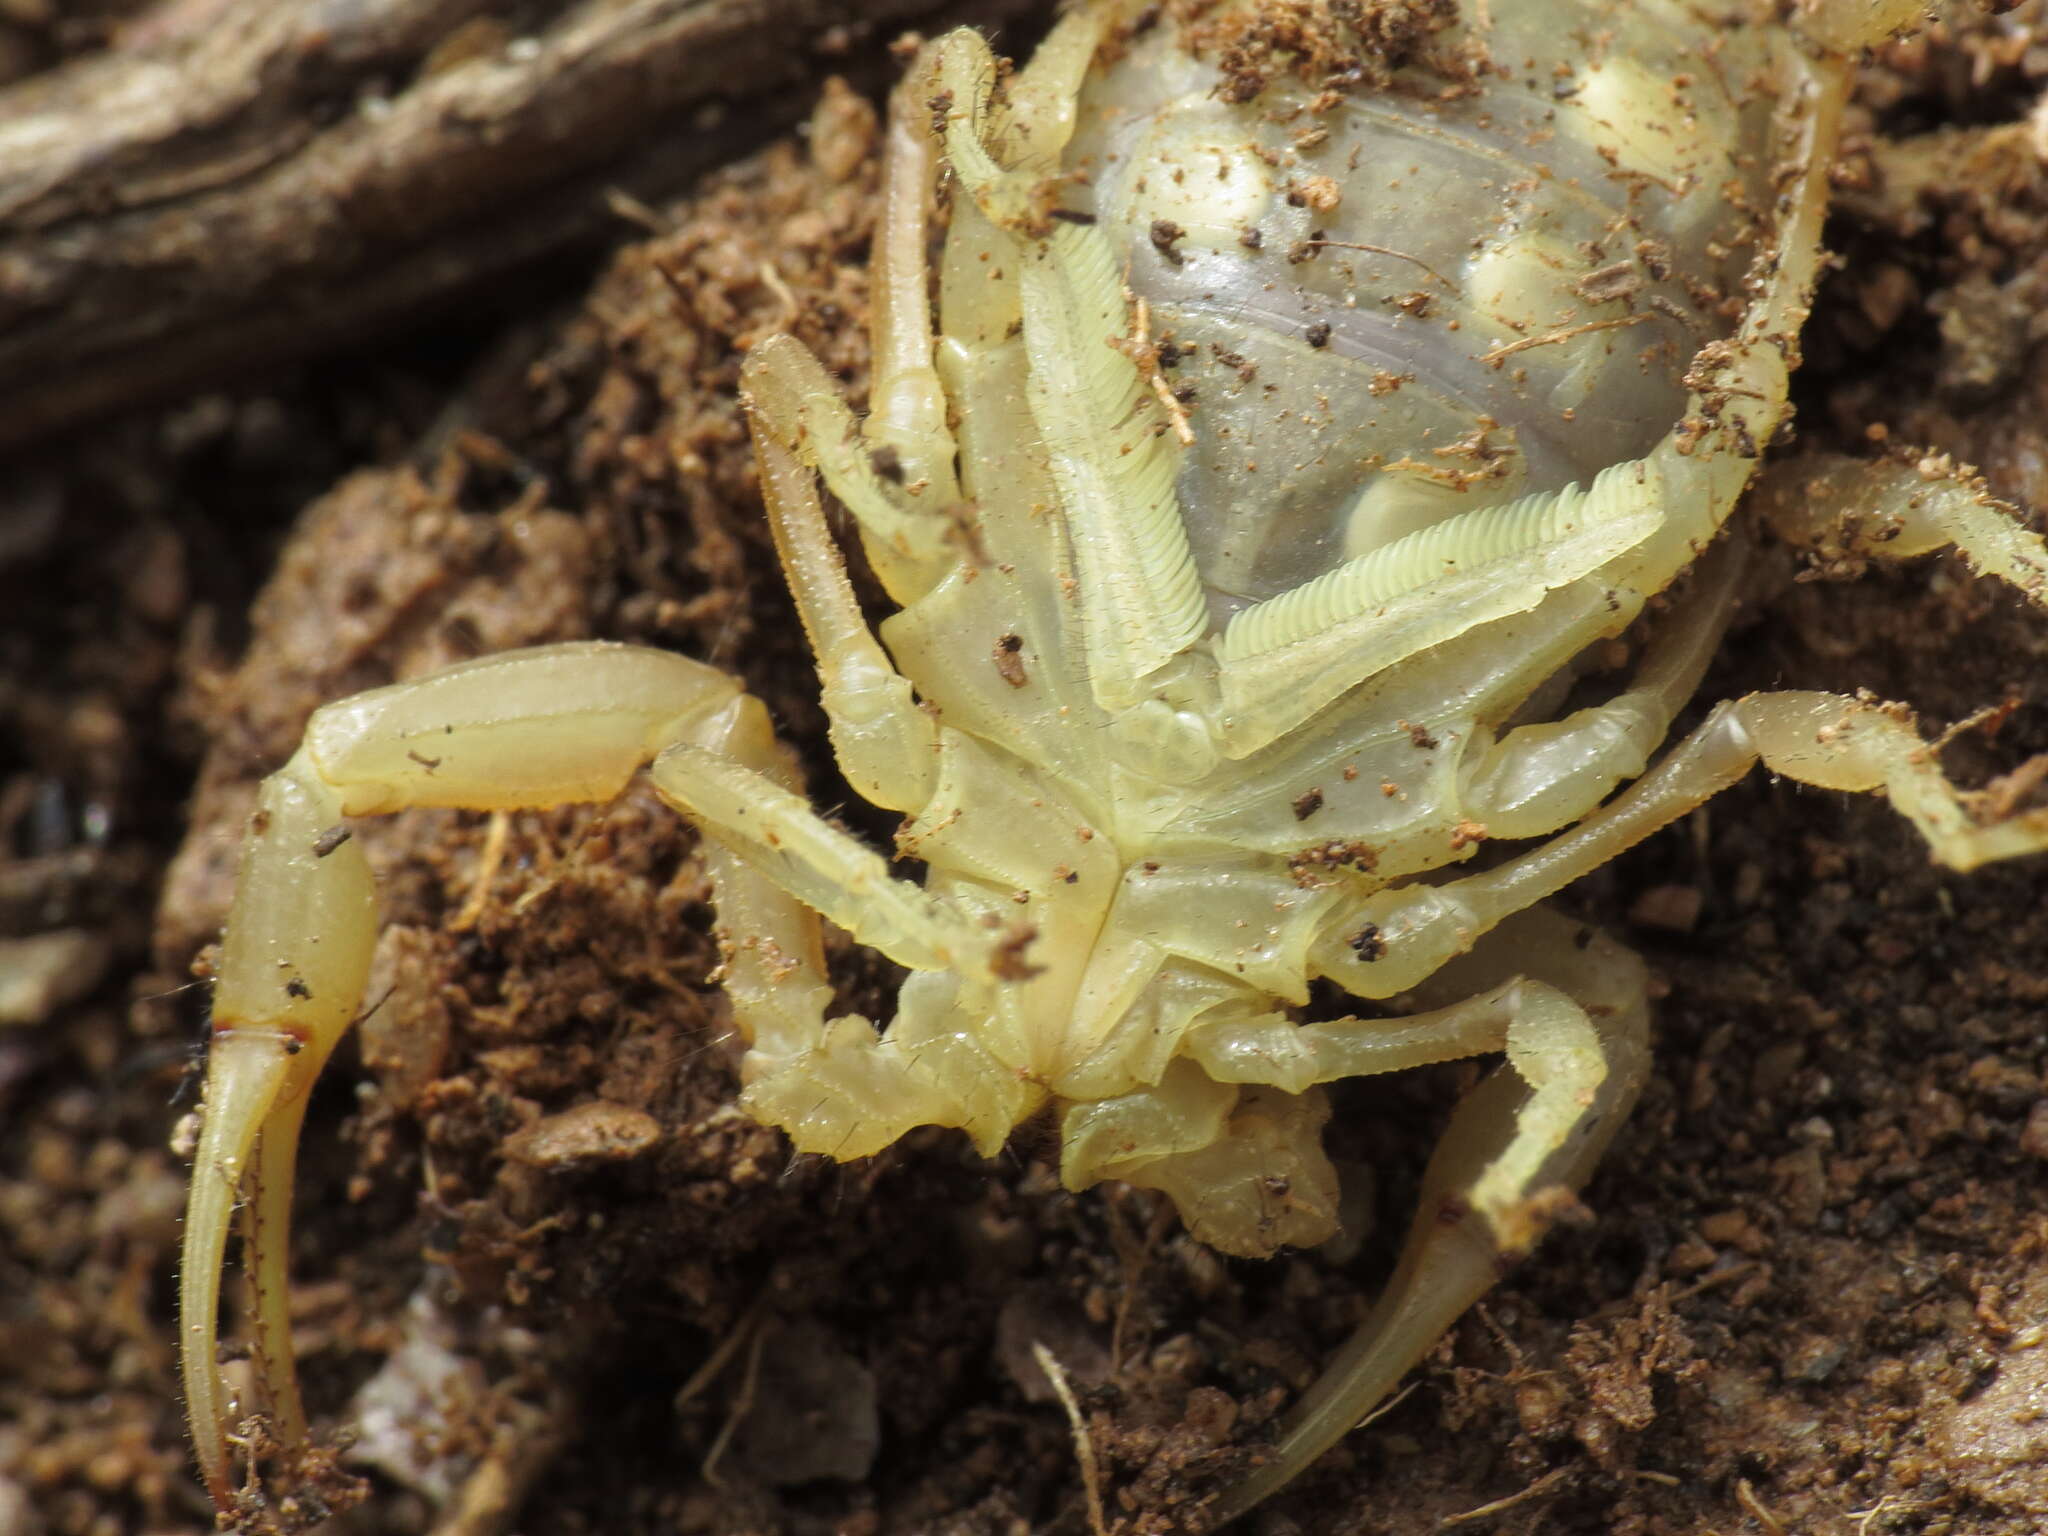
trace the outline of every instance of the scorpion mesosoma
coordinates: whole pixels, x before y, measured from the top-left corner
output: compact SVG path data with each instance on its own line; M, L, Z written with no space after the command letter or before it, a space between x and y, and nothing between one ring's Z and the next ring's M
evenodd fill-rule
M873 403L857 422L820 365L788 336L758 345L744 376L768 519L817 662L837 762L861 795L905 816L896 851L927 866L921 885L814 811L762 705L726 674L678 654L591 642L494 656L326 706L259 796L222 952L180 1296L184 1383L204 1481L229 1511L231 1407L214 1356L228 1223L243 1199L258 1377L275 1438L304 1441L283 1277L295 1146L313 1078L360 1008L377 919L368 865L336 825L417 805L504 809L610 799L639 771L700 831L745 1058L743 1107L806 1151L859 1159L921 1124L962 1128L986 1154L1041 1110L1055 1117L1068 1187L1115 1179L1165 1192L1196 1237L1238 1256L1324 1241L1338 1225L1322 1083L1497 1052L1506 1059L1460 1106L1425 1177L1421 1210L1379 1307L1295 1409L1265 1464L1212 1512L1228 1520L1288 1481L1370 1409L1586 1180L1644 1076L1645 973L1621 946L1547 914L1540 902L1751 769L1845 790L1882 790L1955 868L2048 847L2048 812L1979 820L1897 712L1835 694L1761 693L1727 703L1650 765L1705 669L1737 592L1738 541L1718 536L1786 413L1851 55L1918 17L1896 0L1714 21L1675 0L1164 7L1105 2L1076 7L1014 75L966 31L924 48L894 101L872 278ZM1949 545L2041 600L2048 552L1976 488L1886 463L1804 460L1772 506L1783 534L1816 543L1856 508L1865 552L1899 557ZM821 918L908 968L892 1020L828 1014ZM1691 572L1620 692L1560 716L1583 656ZM870 629L821 511L820 481L846 510L897 612ZM1314 979L1407 1011L1301 1021ZM926 234L938 198L949 215L934 274ZM1484 844L1524 846L1453 875Z

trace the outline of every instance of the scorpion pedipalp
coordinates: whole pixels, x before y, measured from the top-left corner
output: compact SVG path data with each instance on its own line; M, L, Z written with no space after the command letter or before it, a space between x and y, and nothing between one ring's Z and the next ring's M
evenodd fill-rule
M926 1124L959 1128L990 1154L1027 1118L1050 1109L1069 1188L1113 1178L1166 1193L1195 1237L1238 1256L1324 1242L1339 1222L1325 1084L1442 1060L1505 1057L1457 1112L1425 1178L1423 1205L1387 1293L1248 1479L1215 1495L1226 1520L1282 1486L1353 1425L1569 1204L1626 1114L1645 1072L1646 986L1640 961L1538 904L1751 770L1888 797L1956 868L2048 848L2048 811L1976 814L1898 713L1838 694L1758 693L1723 705L1664 749L1735 605L1742 564L1729 518L1777 429L1815 274L1852 47L1882 37L1904 14L1893 2L1815 10L1808 46L1775 20L1723 21L1656 0L1455 7L1418 5L1391 35L1280 31L1256 2L1172 16L1114 1L1076 7L1014 77L967 31L925 47L896 95L872 269L875 378L863 421L798 341L760 341L742 376L771 530L817 664L834 755L856 791L905 817L897 849L926 866L920 883L813 808L760 703L723 672L667 652L588 643L497 655L326 706L252 820L223 958L181 1301L185 1379L203 1476L228 1510L231 1412L213 1357L229 1213L245 1197L261 1380L279 1439L303 1441L282 1276L292 1154L312 1075L358 1010L376 921L366 864L326 834L340 818L432 805L496 810L611 798L638 771L700 831L744 1058L742 1107L808 1152L859 1158ZM1811 484L1878 514L1888 537L1861 536L1784 496L1768 510L1789 538L1901 555L1950 544L2041 601L2048 550L1975 489L1885 465L1824 464ZM906 969L891 1018L833 1013L820 933L826 919ZM1689 575L1622 687L1594 699L1583 661ZM841 504L896 611L870 624L825 519L820 486ZM928 214L942 176L952 201L938 262L928 262ZM1334 983L1363 1011L1315 1017L1313 983Z

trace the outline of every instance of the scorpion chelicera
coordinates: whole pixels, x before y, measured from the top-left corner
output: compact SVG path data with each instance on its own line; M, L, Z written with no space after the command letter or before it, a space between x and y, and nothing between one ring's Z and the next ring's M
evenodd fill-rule
M762 705L726 673L676 653L591 642L497 655L325 706L259 794L222 950L181 1289L184 1382L204 1481L229 1510L231 1406L215 1362L218 1295L230 1216L243 1200L258 1378L275 1440L304 1441L283 1279L295 1146L313 1078L360 1008L378 918L368 865L337 825L418 805L504 809L610 799L639 771L703 834L733 1019L747 1042L742 1107L808 1152L859 1159L923 1124L960 1128L989 1155L1028 1117L1051 1115L1069 1188L1115 1179L1166 1193L1195 1237L1237 1256L1323 1242L1338 1229L1337 1180L1322 1145L1329 1081L1502 1052L1506 1060L1460 1106L1425 1176L1421 1208L1381 1302L1215 1515L1227 1520L1292 1478L1369 1409L1557 1215L1613 1137L1645 1074L1646 974L1633 955L1539 903L1752 768L1842 790L1883 791L1955 868L2048 847L2048 812L1980 816L1900 712L1857 697L1779 691L1728 701L1650 764L1702 676L1737 597L1743 538L1723 530L1786 415L1853 53L1919 18L1912 0L1724 10L1667 0L1283 0L1168 5L1080 4L1014 74L970 31L924 47L894 101L871 276L874 388L863 420L799 342L771 337L748 356L743 383L769 522L818 666L837 764L862 796L905 817L893 852L924 864L921 884L815 810ZM2043 600L2048 551L1974 484L1897 462L1805 458L1777 467L1767 515L1783 537L1899 557L1946 545ZM889 1020L831 1013L821 920L908 969ZM1584 705L1586 658L1680 581L1625 686ZM896 611L871 628L821 509L820 484L842 505ZM1304 1021L1315 980L1382 1009Z

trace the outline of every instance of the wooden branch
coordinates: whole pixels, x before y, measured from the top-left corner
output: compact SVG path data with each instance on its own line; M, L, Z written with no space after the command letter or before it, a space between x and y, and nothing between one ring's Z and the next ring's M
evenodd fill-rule
M828 71L881 83L887 42L905 27L993 21L1041 6L1014 0L499 0L166 0L122 37L120 47L0 91L0 445L15 444L91 415L370 336L533 259L619 233L606 191L655 202L683 191L699 173L799 121Z

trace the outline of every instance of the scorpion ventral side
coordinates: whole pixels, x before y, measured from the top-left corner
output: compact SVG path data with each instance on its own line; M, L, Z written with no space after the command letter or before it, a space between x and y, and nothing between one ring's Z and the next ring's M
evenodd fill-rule
M1722 705L1666 750L1737 599L1741 535L1723 529L1787 412L1852 53L1919 16L1894 0L1723 20L1666 0L1422 0L1365 7L1250 3L1077 6L1014 74L966 31L923 48L895 99L871 278L875 382L864 420L799 342L775 336L747 356L745 390L769 521L817 663L838 767L861 796L905 817L894 852L924 863L921 884L814 809L761 704L723 671L665 652L590 642L496 655L326 706L261 792L223 949L180 1296L184 1373L200 1466L218 1505L232 1512L231 1405L215 1360L220 1278L232 1212L243 1201L257 1374L274 1439L304 1444L283 1271L294 1147L312 1079L360 1007L377 921L367 862L336 824L417 805L505 809L611 798L639 771L700 831L745 1059L743 1108L808 1152L863 1158L924 1124L961 1128L989 1155L1029 1116L1050 1114L1068 1188L1114 1179L1165 1192L1195 1237L1235 1256L1324 1242L1339 1226L1324 1083L1504 1052L1451 1120L1388 1291L1248 1479L1217 1494L1208 1518L1229 1520L1292 1478L1360 1419L1569 1202L1624 1118L1645 1072L1646 976L1633 955L1539 903L1761 763L1838 790L1881 791L1956 868L2048 847L2048 811L1981 820L1898 712L1830 693L1759 693ZM1948 546L2043 601L2048 551L1977 487L1881 462L1806 459L1775 467L1779 532L1812 543L1853 506L1873 556ZM908 970L887 1020L833 1012L820 937L826 919ZM1687 573L1623 687L1565 713L1585 658ZM821 509L820 483L844 506L895 610L871 628ZM1381 1009L1336 1018L1308 1007L1316 980ZM926 231L939 204L947 214L935 272Z

